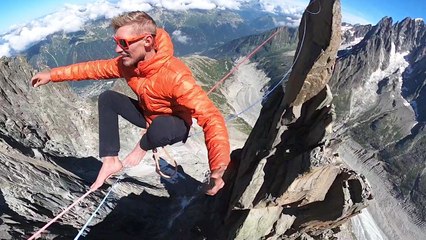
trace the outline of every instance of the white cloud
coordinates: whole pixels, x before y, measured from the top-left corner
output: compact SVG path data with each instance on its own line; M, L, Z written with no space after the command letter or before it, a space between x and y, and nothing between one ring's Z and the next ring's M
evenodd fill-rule
M5 44L1 44L0 47L0 56L9 56L11 55L10 50L10 48L9 43L3 43Z
M179 30L175 30L172 34L172 38L181 43L186 44L187 44L190 39L191 41L190 37L183 35L183 33Z
M291 15L301 16L304 10L309 3L309 1L307 0L259 0L259 2L262 7L265 11L273 13L277 13L277 12L286 14Z
M309 0L258 0L264 10L269 12L274 13L280 12L291 16L293 23L298 25L300 21L302 14L305 9L309 4ZM373 23L365 18L362 13L351 11L351 9L347 9L342 2L342 21L354 24L358 23L359 24L370 24ZM316 3L313 3L313 8L315 8L314 5Z
M171 10L205 9L206 10L217 8L226 9L238 9L242 3L248 0L238 0L234 1L222 0L122 0L109 2L108 0L99 0L93 3L89 3L83 6L67 4L60 10L56 12L22 25L15 26L8 32L0 36L0 56L9 56L24 50L36 43L44 39L49 35L59 31L70 32L81 30L85 22L98 19L103 17L107 18L111 18L124 12L137 10L148 11L155 7L160 7ZM187 41L188 37L184 36L180 36L176 38L180 41Z
M253 1L258 2L264 11L287 14L292 21L293 25L297 26L300 21L303 11L310 1L306 0L236 0L232 1L228 0L121 0L117 1L107 0L99 0L93 3L89 3L83 6L67 4L60 10L56 12L22 25L15 26L8 32L0 36L0 56L9 56L24 50L38 42L45 39L49 35L59 31L71 32L80 30L87 21L94 20L104 17L111 18L123 12L139 10L148 11L156 7L161 7L170 10L177 10L200 9L208 10L217 8L222 9L239 9L242 4ZM363 19L352 14L344 13L343 16L350 22L366 23ZM188 41L188 36L179 35L183 33L178 32L175 38L179 41L183 42ZM278 26L284 23L277 23Z
M154 6L158 7L162 7L169 10L180 10L199 9L208 10L217 8L224 9L239 9L242 2L247 2L247 0L236 0L232 1L228 0L145 0Z
M132 11L147 11L151 10L157 1L141 0L121 0L115 5L110 7L105 11L109 11L112 9L116 9L116 12L107 16L107 18L111 18L123 12ZM97 4L93 4L96 5L95 8Z
M247 1L239 1L221 0L214 0L216 1L212 1L219 7L217 8L224 9L239 9L241 5L241 2L249 2Z
M169 10L182 10L195 9L199 9L208 10L216 8L216 4L211 1L207 0L163 0L161 1L152 1L155 2L160 2L155 6L159 6Z
M262 10L268 12L276 14L280 13L288 16L286 18L287 22L277 22L275 23L277 26L286 25L294 27L298 26L302 17L303 13L305 9L309 4L309 0L258 0Z

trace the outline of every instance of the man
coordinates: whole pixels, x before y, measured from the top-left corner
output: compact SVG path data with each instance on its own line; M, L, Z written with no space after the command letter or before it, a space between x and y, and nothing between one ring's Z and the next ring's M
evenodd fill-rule
M96 180L90 190L95 190L100 187L109 176L120 171L124 167L137 166L148 150L186 140L193 118L197 119L198 124L203 128L208 154L209 164L211 172L211 183L205 194L214 195L225 185L222 176L230 160L230 150L228 134L223 117L204 92L196 83L189 68L182 62L173 56L173 46L169 35L162 29L157 28L154 20L146 12L136 11L122 14L112 19L112 25L116 32L114 38L117 45L115 49L119 56L113 59L85 62L62 67L54 68L50 71L38 73L31 79L32 85L36 87L52 82L59 82L68 80L107 79L124 77L131 88L138 97L138 101L119 93L111 91L106 91L99 96L99 155L102 159L103 163ZM121 162L118 158L119 146L118 114L137 126L148 129L132 152Z

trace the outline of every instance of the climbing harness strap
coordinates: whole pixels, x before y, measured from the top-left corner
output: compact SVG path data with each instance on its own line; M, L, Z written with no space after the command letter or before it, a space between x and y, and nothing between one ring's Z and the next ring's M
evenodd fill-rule
M168 159L172 161L173 164L172 165L174 168L174 172L170 175L168 175L162 172L160 166L159 162L160 158L159 154L157 150L158 149L153 149L153 158L155 162L156 168L156 172L162 177L168 179L172 178L177 172L177 163L174 158L172 158L170 154L166 151L165 147L162 147L163 150L167 156Z

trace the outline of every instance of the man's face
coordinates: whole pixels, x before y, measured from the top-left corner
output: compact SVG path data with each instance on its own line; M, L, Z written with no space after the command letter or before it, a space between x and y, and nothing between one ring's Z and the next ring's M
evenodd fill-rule
M127 25L117 29L116 33L114 37L117 43L115 50L118 54L122 56L123 65L128 67L132 66L136 66L138 62L145 59L146 51L146 43L145 39L144 34L136 34L131 25Z

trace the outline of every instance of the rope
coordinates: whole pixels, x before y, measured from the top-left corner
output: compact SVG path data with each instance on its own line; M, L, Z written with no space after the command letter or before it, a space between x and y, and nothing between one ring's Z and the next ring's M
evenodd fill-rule
M109 190L103 199L95 210L86 222L85 224L80 230L77 235L74 239L74 240L78 240L78 239L84 232L88 226L91 221L92 221L94 217L100 209L101 207L105 202L109 195L112 191L116 183L117 184L122 178L123 180L123 173L122 173L110 188Z
M316 15L320 13L322 8L321 7L321 2L319 1L318 0L319 6L317 13L316 11L315 13L308 10L308 7L314 3L315 2L317 1L315 0L313 1L307 6L306 11L307 12L313 15Z
M301 44L298 52L296 55L295 59L289 70L285 73L279 82L274 85L272 89L266 92L266 94L252 104L247 107L240 112L236 114L232 114L227 118L226 122L228 122L232 121L238 117L242 114L254 107L257 104L262 101L267 99L272 92L282 83L293 68L299 57L302 49L304 45L304 42L306 34L306 28L307 24L306 17L304 23L303 35L301 40ZM311 12L306 9L307 12L314 15L319 14L321 10L321 5L319 1L320 6L319 4L319 9L316 13ZM190 136L189 137L200 134L202 132L199 132L195 133ZM317 1L315 0L309 4L308 7ZM217 83L215 86L218 85ZM227 76L229 75L228 73ZM211 92L210 90L209 93Z
M234 67L231 70L228 74L227 74L214 85L207 93L208 96L211 93L230 76L244 63L252 57L258 51L269 41L276 35L277 35L279 31L276 31L263 42L258 46L250 53L239 63ZM202 132L197 132L193 134L188 136L188 138L192 137L192 136L200 134ZM257 102L256 103L249 107L250 108L254 106ZM236 118L238 115L235 117Z
M41 233L45 230L58 219L72 208L77 204L83 199L91 193L93 192L90 190L87 192L68 207L65 209L58 215L49 222L43 227L31 236L28 240L32 240L36 238L36 237L40 237Z
M276 35L280 31L276 31L261 44L255 48L252 52L245 57L244 60L239 63L227 74L212 87L207 93L207 95L208 95L216 89L221 84L231 75L244 63L252 57L262 47ZM317 12L312 12L307 9L312 5L312 4L316 2L316 0L313 0L306 8L306 12L307 12L313 15L316 15L320 13L322 9L320 0L319 2L318 0L319 7ZM294 63L297 61L298 55L289 71L284 75L285 76L281 79L280 84L288 74L294 65ZM301 49L303 45L303 41L305 36L306 30L306 19L305 22L304 33L303 35ZM269 94L274 90L272 90L267 94ZM248 107L251 108L252 106ZM257 104L258 100L256 103Z
M288 71L284 74L280 81L276 84L274 86L271 90L267 91L266 94L259 99L255 102L240 112L234 115L231 115L231 117L227 119L227 122L235 119L240 115L252 108L257 104L262 101L267 99L272 92L280 85L291 71L292 70L300 55L300 53L303 47L306 33L306 20L305 18L304 25L304 30L301 42L301 46L292 65Z
M169 179L174 176L177 172L177 162L172 158L171 157L165 149L163 146L163 150L169 158L169 159L173 160L174 172L170 175L168 175L162 172L159 164L159 160L160 158L158 153L156 149L153 149L153 156L155 163L156 167L156 171L160 176L164 178Z
M248 60L262 47L278 33L278 31L275 32L261 44L257 47L249 54L246 56L244 60L239 63L233 68L232 67L231 71L227 74L212 87L207 93L208 96L211 92L212 92L221 84L231 75L237 70L238 70L239 66L246 62Z

